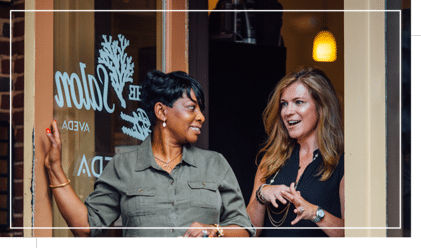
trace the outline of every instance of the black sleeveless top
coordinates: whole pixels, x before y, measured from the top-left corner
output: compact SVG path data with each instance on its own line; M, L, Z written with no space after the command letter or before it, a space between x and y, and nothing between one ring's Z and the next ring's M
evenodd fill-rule
M344 174L344 156L343 153L338 164L333 174L328 180L323 182L319 180L321 176L316 176L319 168L323 160L321 154L317 155L320 150L316 150L312 156L317 157L307 166L298 182L296 190L301 192L301 196L306 200L311 203L319 206L326 211L335 216L341 218L341 209L339 191L340 182ZM261 236L266 237L327 237L323 230L310 220L301 220L292 227L291 222L297 217L294 212L295 206L291 203L287 216L283 224L279 227L273 226L269 219L268 210L266 211L264 223L264 227L274 227L270 229L263 229ZM291 156L287 161L285 166L279 172L272 185L279 185L283 184L288 186L295 181L298 173L299 159L299 150L300 146L297 143ZM275 221L280 221L284 214L274 214L273 212L281 212L286 206L278 201L279 206L276 210L270 203L269 207L273 210L270 214ZM265 182L269 184L270 180L276 175L276 173Z

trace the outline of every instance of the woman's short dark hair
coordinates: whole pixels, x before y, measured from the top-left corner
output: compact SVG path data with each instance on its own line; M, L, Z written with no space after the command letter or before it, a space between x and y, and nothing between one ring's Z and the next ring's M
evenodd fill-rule
M201 85L193 78L186 73L181 71L177 71L169 73L164 73L157 70L153 70L148 72L142 84L141 103L143 110L147 113L152 127L154 127L156 123L156 117L154 111L154 107L157 102L160 102L169 107L172 107L174 102L180 98L182 98L184 92L192 100L193 100L190 93L192 89L196 96L198 104L201 110L204 111L205 107L205 103L204 94Z

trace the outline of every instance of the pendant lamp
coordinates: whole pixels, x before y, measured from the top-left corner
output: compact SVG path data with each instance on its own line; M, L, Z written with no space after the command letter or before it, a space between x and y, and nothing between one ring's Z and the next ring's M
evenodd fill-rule
M327 30L321 30L316 36L313 43L313 58L315 61L322 62L333 62L336 60L337 56L337 48L336 41L333 35L330 31L326 29Z
M334 36L328 29L326 23L327 21L326 12L323 12L323 25L321 29L317 35L316 36L313 42L313 58L315 61L322 62L333 62L336 60L337 56L337 48L336 41Z

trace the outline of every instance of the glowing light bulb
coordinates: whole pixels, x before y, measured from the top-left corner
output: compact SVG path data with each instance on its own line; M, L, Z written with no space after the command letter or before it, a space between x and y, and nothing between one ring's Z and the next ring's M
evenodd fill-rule
M313 58L315 61L322 62L332 62L336 60L337 56L337 48L336 41L333 35L330 31L326 30L321 30L316 36L313 43Z

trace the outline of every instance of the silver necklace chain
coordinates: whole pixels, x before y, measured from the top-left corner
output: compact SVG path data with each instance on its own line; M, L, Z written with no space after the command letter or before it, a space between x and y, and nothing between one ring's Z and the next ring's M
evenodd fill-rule
M178 155L169 161L167 162L160 159L154 155L155 158L161 162L165 164L162 166L166 167L170 167L169 166L168 164L175 160L177 158L182 154L182 150Z
M291 203L292 202L288 202L287 206L280 212L274 212L267 204L266 206L269 219L269 220L273 226L278 227L282 225L286 219ZM273 217L271 213L276 214L280 214L284 213L284 215L281 219L280 221L276 221ZM278 170L274 176L270 181L269 185L271 185L274 181L280 170L279 168ZM317 158L319 153L316 153L316 154L313 158L312 162ZM298 184L298 182L295 186L296 189Z

